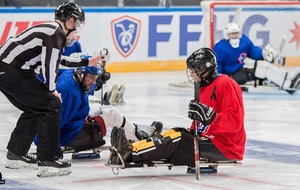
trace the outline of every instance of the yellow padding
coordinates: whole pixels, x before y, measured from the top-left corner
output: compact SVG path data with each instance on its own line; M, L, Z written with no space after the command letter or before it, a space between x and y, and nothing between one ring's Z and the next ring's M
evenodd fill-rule
M133 148L132 149L133 152L138 152L142 150L151 149L149 148L155 147L155 145L153 141L146 142L148 141L145 140L141 140L143 141L139 141L132 144Z
M170 129L168 130L161 133L161 134L164 138L169 136L171 139L175 139L181 136L181 133L179 132L174 131L176 130Z
M170 60L164 61L166 60L162 60L160 61L148 61L128 62L108 62L106 65L106 70L109 72L139 72L158 71L167 71L184 70L186 69L186 65L185 60Z
M144 140L141 140L143 141L137 141L139 142L132 143L133 148L132 149L133 152L139 152L143 150L151 149L151 148L155 147L155 145L153 141L146 142L148 141ZM170 137L172 139L176 139L180 137L181 135L181 133L179 132L174 131L176 130L171 129L161 133L161 136L162 134L163 138Z

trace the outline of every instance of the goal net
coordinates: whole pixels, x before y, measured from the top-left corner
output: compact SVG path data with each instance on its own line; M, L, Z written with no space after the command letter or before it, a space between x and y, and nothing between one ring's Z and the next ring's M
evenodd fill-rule
M223 38L223 31L228 23L233 22L237 23L241 28L243 33L249 37L253 42L254 44L263 48L269 43L274 47L281 50L283 54L289 57L298 57L300 50L300 2L282 1L202 1L201 6L205 22L205 45L212 48L219 40Z
M263 48L269 43L275 48L279 50L280 53L286 57L285 62L285 66L300 66L300 2L284 1L201 1L201 7L204 20L204 29L203 33L204 37L204 42L203 46L213 48L214 44L223 38L223 31L229 22L236 22L241 28L243 33L249 37L254 44ZM183 87L192 86L187 80L181 83L172 84L171 86Z

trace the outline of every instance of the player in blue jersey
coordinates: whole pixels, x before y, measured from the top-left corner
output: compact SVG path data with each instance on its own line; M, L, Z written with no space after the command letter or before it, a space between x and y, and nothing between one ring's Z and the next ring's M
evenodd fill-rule
M254 45L250 39L245 35L241 33L240 27L235 23L229 23L224 31L224 38L215 44L214 49L217 59L218 66L217 67L218 73L226 74L232 77L237 83L241 85L253 80L258 79L270 81L282 89L289 91L290 90L299 87L299 79L300 81L299 69L292 72L287 71L281 67L274 65L274 62L279 61L278 51L276 50L269 44L263 49L259 47ZM250 58L256 61L253 68L249 68L245 67L245 58Z
M100 109L90 115L90 107L88 97L94 89L92 87L96 82L99 77L102 78L103 70L95 67L89 67L85 66L72 70L67 70L61 73L57 82L57 91L61 94L62 100L62 107L60 123L60 146L73 148L76 152L90 149L98 147L104 144L103 138L106 134L106 127L124 127L127 138L133 141L137 141L148 136L150 132L148 133L141 131L137 126L125 119L125 118L116 107L111 106ZM154 122L153 127L161 122Z

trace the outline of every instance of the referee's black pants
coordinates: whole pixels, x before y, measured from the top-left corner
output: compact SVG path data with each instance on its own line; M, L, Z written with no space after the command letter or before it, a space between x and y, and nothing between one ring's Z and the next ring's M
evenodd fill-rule
M50 160L57 159L60 152L59 144L60 134L60 130L59 125L60 119L61 103L59 99L50 92L48 90L42 82L38 79L33 71L25 71L11 65L6 64L0 61L0 90L8 99L12 104L23 112L18 120L15 128L12 133L9 141L7 147L8 150L18 155L22 156L27 154L33 141L35 135L38 133L37 155L39 160Z

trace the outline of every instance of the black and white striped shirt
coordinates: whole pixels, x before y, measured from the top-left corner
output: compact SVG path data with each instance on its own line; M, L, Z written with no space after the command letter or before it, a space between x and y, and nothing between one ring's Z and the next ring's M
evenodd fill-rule
M2 62L18 67L24 70L31 70L37 72L38 74L41 70L45 81L44 83L49 90L50 91L54 91L56 88L57 69L58 69L61 57L61 51L65 45L66 41L66 37L64 32L60 24L56 22L46 23L34 26L26 30L18 35L14 37L9 38L0 48L0 58Z

